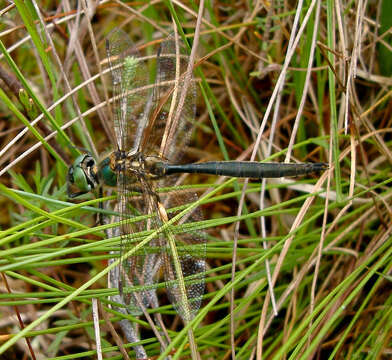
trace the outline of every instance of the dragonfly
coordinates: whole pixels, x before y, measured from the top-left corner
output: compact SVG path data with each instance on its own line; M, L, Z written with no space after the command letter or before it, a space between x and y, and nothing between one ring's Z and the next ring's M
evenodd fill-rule
M106 43L107 57L111 73L113 126L115 136L114 151L100 162L88 153L80 155L69 168L67 177L69 197L73 198L95 190L104 185L117 188L118 233L121 238L118 283L120 295L131 312L138 313L142 306L151 307L151 291L158 282L163 273L168 297L176 311L183 319L188 320L195 316L201 304L204 288L206 237L189 225L202 219L201 211L197 208L161 232L162 227L188 204L197 201L197 195L188 191L157 192L157 189L172 186L176 180L175 174L191 173L208 174L257 179L304 175L319 172L327 168L326 163L262 163L247 161L213 161L198 163L183 163L181 159L195 125L196 99L196 80L188 70L189 57L184 45L178 36L172 36L161 43L157 55L153 57L141 57L125 32L117 28L108 35ZM143 238L141 234L151 234L154 230L156 235L149 244L129 257L123 256ZM151 75L155 72L155 82Z

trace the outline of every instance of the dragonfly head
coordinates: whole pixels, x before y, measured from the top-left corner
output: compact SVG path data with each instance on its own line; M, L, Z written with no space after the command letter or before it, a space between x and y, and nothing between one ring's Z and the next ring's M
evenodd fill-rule
M81 154L68 169L67 182L67 190L69 198L73 198L89 192L99 185L98 173L98 169L97 164L94 158L89 154Z

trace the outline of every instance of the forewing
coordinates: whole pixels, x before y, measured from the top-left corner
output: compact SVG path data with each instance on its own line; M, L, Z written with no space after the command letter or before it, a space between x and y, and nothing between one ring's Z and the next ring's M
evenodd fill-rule
M112 95L113 100L111 104L113 116L114 127L117 143L117 148L120 150L128 151L135 140L136 129L139 118L143 112L148 94L148 90L149 78L144 59L139 56L139 54L126 33L120 29L115 29L107 36L106 43L106 50L111 73Z
M159 233L147 244L128 257L125 256L130 250L135 248L141 241L153 231L160 228L162 224L158 216L157 205L157 201L150 184L146 181L142 175L137 175L136 180L131 186L127 180L130 178L118 174L118 201L120 212L120 216L123 220L120 226L121 242L121 248L120 255L121 259L119 289L122 297L129 310L135 315L141 313L141 306L148 307L152 306L154 296L153 292L157 290L155 285L158 281L160 268L162 263L161 256L161 249L164 243L163 235Z
M178 161L183 153L185 147L189 141L194 126L196 103L196 90L194 78L191 73L188 83L185 77L189 61L189 58L181 41L172 37L161 44L157 56L157 71L155 85L153 95L153 108L150 114L148 123L143 132L141 147L141 151L146 154L156 154L172 162ZM185 94L184 101L181 103L181 97L183 93Z

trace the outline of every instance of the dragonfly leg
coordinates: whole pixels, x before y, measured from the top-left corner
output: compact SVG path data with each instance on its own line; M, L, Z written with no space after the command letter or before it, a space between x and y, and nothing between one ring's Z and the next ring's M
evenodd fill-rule
M99 212L98 217L98 222L100 225L104 225L104 216L103 212ZM103 196L103 191L102 186L99 186L99 191L98 189L99 195L99 197L102 198ZM99 202L99 209L103 211L104 210L103 201Z
M154 199L156 202L160 202L160 198L158 194L152 190L148 188L143 190L141 186L138 186L132 185L127 187L127 190L131 192L136 192L142 194L146 192L147 190L147 195L150 196L154 197Z

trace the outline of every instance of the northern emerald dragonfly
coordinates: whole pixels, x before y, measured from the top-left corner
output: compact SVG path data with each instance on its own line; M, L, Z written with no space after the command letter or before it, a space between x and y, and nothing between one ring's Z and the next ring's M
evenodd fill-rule
M89 154L80 155L68 170L68 195L74 197L92 191L103 184L117 188L117 200L118 220L122 221L117 231L121 237L121 255L125 253L139 242L144 234L158 229L157 236L146 247L128 258L122 258L118 283L120 294L127 306L135 312L143 305L147 307L151 305L150 292L159 279L162 268L169 299L182 319L189 320L198 312L204 290L205 252L205 237L188 226L201 218L198 208L164 231L158 230L179 212L182 206L197 200L197 196L189 192L179 192L157 193L156 189L173 185L173 174L184 173L210 174L261 179L265 177L276 178L314 173L326 169L326 163L264 163L237 161L223 161L181 164L180 159L190 137L195 122L196 92L195 79L185 82L188 63L188 56L178 36L170 38L161 44L156 57L140 57L123 30L115 30L108 36L106 46L112 82L112 93L113 125L116 141L113 152L99 163ZM150 79L155 67L155 82ZM185 91L185 101L180 103ZM174 241L176 249L169 245Z

